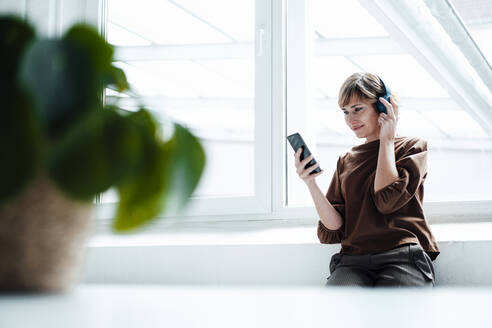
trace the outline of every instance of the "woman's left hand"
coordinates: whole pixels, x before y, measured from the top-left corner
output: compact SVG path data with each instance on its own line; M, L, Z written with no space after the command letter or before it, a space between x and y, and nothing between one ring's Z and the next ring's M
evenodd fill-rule
M396 128L399 117L398 105L394 102L392 97L390 97L390 102L381 97L378 99L385 105L388 114L380 113L378 120L380 127L380 132L379 136L380 142L385 141L394 141L395 136L396 132Z

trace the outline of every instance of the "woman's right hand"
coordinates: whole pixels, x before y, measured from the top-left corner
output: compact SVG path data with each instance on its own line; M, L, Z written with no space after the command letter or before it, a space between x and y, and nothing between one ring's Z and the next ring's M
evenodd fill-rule
M309 174L318 167L319 167L319 163L318 162L314 165L308 168L304 167L312 160L313 156L312 154L306 158L301 161L300 160L300 156L302 151L302 147L301 146L295 154L295 161L296 171L300 178L307 184L313 181L318 176L325 172L323 171L313 174Z

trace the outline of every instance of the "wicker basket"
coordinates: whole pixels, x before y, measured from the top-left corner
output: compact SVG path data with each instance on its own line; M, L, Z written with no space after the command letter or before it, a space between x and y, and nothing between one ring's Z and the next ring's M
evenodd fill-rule
M92 226L92 203L84 203L73 201L60 191L46 175L40 174L19 195L0 206L0 291L53 292L64 291L72 287L77 280L85 252L85 245Z

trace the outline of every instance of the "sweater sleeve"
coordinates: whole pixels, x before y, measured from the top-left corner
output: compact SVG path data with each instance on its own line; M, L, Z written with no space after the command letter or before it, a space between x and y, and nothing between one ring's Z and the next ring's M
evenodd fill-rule
M376 192L374 190L374 177L372 180L370 190L375 205L379 212L383 214L389 214L397 211L407 204L410 199L414 197L419 188L424 182L427 175L426 165L427 157L427 142L419 138L416 142L412 141L410 146L406 149L401 157L395 161L396 167L399 175L397 180L381 189Z
M341 190L341 186L339 174L339 169L341 162L340 156L337 162L337 167L334 173L326 195L327 199L330 203L341 216L344 222L340 228L336 230L332 230L327 228L319 219L318 223L317 234L319 239L321 243L327 244L331 244L340 243L343 238L343 233L345 224L345 201L342 194Z

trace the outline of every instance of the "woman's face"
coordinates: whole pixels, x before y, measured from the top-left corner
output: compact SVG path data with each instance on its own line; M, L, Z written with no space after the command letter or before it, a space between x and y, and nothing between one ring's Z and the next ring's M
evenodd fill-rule
M358 138L366 138L366 143L375 140L379 139L380 126L378 120L379 115L376 111L374 107L369 101L360 99L352 99L347 105L342 108L343 114L344 112L345 121L349 128L355 133Z

